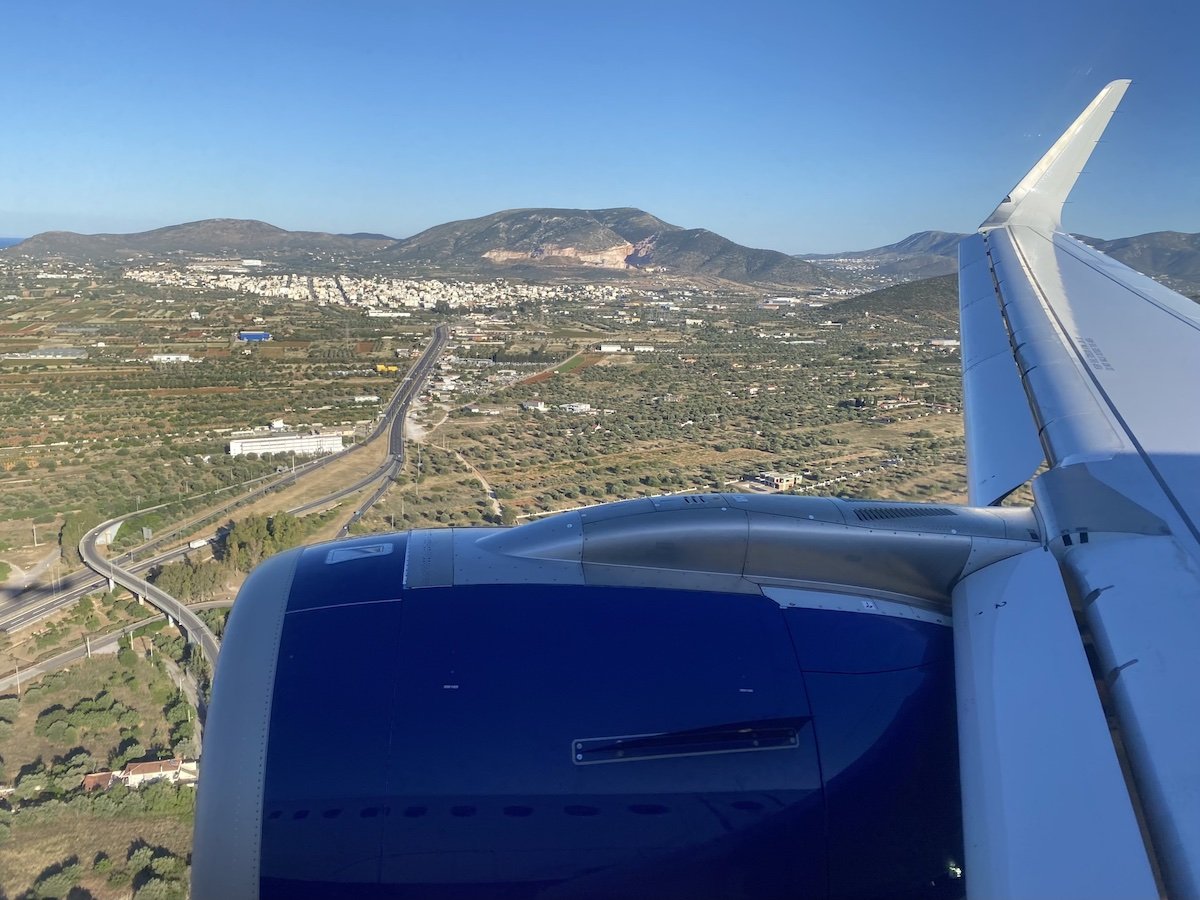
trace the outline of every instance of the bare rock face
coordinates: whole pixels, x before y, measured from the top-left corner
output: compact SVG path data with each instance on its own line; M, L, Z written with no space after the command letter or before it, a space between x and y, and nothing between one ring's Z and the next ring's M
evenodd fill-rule
M634 244L631 252L626 259L627 264L638 267L647 267L653 263L655 246L657 242L658 234L651 234Z
M634 246L628 242L613 247L602 249L586 250L571 246L541 245L531 250L516 250L492 249L482 254L483 258L496 262L533 261L552 264L584 265L615 269L626 269L626 260L634 250Z

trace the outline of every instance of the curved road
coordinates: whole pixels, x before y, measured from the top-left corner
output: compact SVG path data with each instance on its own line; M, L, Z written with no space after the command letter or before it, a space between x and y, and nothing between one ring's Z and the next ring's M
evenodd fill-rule
M380 498L403 463L404 443L404 419L409 405L423 384L449 339L449 329L445 324L435 328L431 342L393 395L379 423L369 437L350 451L376 440L385 430L389 432L389 457L373 474L351 486L295 509L300 512L326 504L366 485L379 478L387 478L366 504L359 507L341 532L342 535ZM183 603L141 578L132 571L117 565L117 560L105 557L95 544L100 534L109 527L138 513L127 514L105 521L89 531L80 541L79 548L84 562L99 575L123 586L149 602L177 623L191 641L196 643L214 668L219 652L219 642L199 617ZM300 472L258 489L263 492L321 467L336 457L325 457ZM179 548L175 553L183 554L189 548Z
M98 589L104 582L86 568L61 577L54 586L42 585L28 587L16 594L17 599L5 604L0 613L0 631L10 632L33 623L75 600ZM325 457L305 463L283 476L263 476L250 481L217 489L208 494L222 493L232 488L262 482L258 488L240 495L196 518L161 533L151 540L115 558L118 565L138 554L143 554L171 541L180 535L192 532L207 519L221 516L240 505L294 482L297 478L330 462L331 458ZM130 568L135 571L177 558L191 548L177 548L149 559ZM172 505L168 503L143 508L125 518ZM206 496L202 494L190 499Z
M103 531L127 517L127 515L106 521L87 532L80 541L79 550L84 562L97 573L126 588L139 597L149 602L178 624L189 640L197 644L214 670L219 650L219 642L200 618L183 603L128 570L116 566L114 561L107 558L98 550L96 540Z

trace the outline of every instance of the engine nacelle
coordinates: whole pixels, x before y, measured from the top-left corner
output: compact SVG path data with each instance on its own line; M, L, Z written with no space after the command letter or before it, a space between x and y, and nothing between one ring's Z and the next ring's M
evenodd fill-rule
M1037 528L1029 512L781 497L703 495L630 501L560 515L515 529L443 529L365 537L293 550L268 560L246 580L225 633L205 740L193 867L194 896L363 897L924 897L962 893L950 876L962 856L949 591L967 572L1035 545Z

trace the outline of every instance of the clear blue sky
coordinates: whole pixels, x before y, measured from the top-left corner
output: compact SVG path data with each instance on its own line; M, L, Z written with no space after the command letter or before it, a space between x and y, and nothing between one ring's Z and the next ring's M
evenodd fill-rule
M0 235L25 236L41 230L130 231L210 217L259 218L287 228L408 235L445 221L527 206L638 206L681 226L709 228L743 243L794 252L866 248L924 229L972 230L1108 79L1131 76L1135 82L1065 216L1067 228L1107 238L1165 229L1200 231L1200 4L1187 0L1036 2L700 2L531 0L163 2L56 2L6 4L0 14L3 131L0 135Z

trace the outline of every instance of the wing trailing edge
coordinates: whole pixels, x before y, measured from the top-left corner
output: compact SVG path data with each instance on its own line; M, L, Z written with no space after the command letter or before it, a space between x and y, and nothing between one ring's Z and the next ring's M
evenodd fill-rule
M983 237L977 234L964 238L959 247L960 328L964 395L964 421L967 455L968 499L972 506L996 506L1011 492L1030 479L1045 459L1018 368L1014 361L995 280L995 271Z
M1200 667L1193 648L1200 629L1200 419L1190 413L1200 407L1200 311L1191 301L1073 239L1061 227L1062 206L1129 84L1123 79L1108 84L959 251L969 479L972 503L990 503L1031 473L1039 459L1028 435L1035 434L1048 470L1032 479L1035 509L1046 551L1056 564L1043 572L1048 598L1057 576L1096 650L1092 674L1102 679L1145 841L1109 833L1134 861L1142 851L1149 856L1161 893L1200 898L1200 730L1193 726L1200 703ZM1038 701L1018 696L1023 684L1051 681L1065 691L1078 674L1055 669L1079 638L1059 628L1059 655L1046 668L1018 639L1005 640L1003 615L990 630L984 616L960 615L968 606L1012 612L1012 584L1001 584L993 566L955 593L955 639L974 664L959 669L960 698L984 700L960 712L968 873L974 872L974 896L1020 896L1046 866L1018 840L999 854L994 847L1040 827L1035 800L1066 803L1080 818L1078 834L1088 833L1086 804L1070 800L1067 782L1051 796L998 772L989 754L1027 734L1052 751L1071 747L1071 739L1038 718ZM1065 708L1083 714L1087 690L1062 695ZM1110 777L1105 782L1114 808L1121 807L1119 785ZM1015 634L1033 634L1053 623L1033 620ZM1122 872L1145 871L1127 859Z

